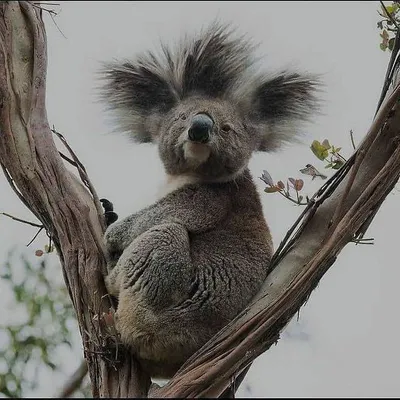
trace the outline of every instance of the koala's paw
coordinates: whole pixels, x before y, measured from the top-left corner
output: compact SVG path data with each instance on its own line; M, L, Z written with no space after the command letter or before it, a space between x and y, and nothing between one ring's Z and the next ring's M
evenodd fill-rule
M118 220L118 215L113 211L114 209L113 205L109 200L102 198L104 199L99 199L102 204L104 211L104 216L106 224L107 227Z

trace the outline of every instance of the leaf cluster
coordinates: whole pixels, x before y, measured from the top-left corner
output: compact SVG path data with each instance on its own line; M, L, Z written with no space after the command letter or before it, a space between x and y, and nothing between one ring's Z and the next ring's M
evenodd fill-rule
M381 39L380 48L383 52L387 50L392 51L394 47L395 42L395 38L398 27L400 23L400 5L398 1L393 1L390 5L386 5L381 4L381 8L377 13L383 18L377 22L377 28L381 30L380 35Z
M14 313L5 312L11 317L18 315L18 321L7 321L7 317L0 326L0 394L6 397L20 397L28 390L37 388L38 374L41 366L44 365L52 371L58 370L61 365L56 353L60 346L65 345L71 347L72 332L76 329L75 314L64 285L57 285L54 278L52 278L45 260L39 262L31 263L23 256L15 257L10 253L6 262L2 265L0 279L5 290L12 293L12 301L8 309L12 309ZM18 269L24 272L19 273Z

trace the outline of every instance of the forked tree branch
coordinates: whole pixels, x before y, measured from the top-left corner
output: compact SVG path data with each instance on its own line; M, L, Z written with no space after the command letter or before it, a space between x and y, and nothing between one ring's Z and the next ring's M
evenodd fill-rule
M66 168L54 144L45 111L46 38L40 11L27 2L0 3L0 161L10 183L14 184L21 199L43 224L54 240L61 262L65 278L77 315L90 374L94 396L125 397L143 397L147 395L149 380L140 371L132 357L127 354L121 359L115 360L111 336L102 320L103 313L108 313L111 304L106 294L102 274L105 265L102 233L104 229L99 201L82 165L74 159L86 188ZM398 106L400 95L399 79L395 73L390 91L381 105L369 132L353 155L339 171L318 191L278 249L273 260L274 268L253 302L233 321L190 358L165 387L150 390L150 396L175 397L218 397L251 362L279 339L280 332L301 307L346 244L362 235L387 195L392 189L400 176L400 110Z

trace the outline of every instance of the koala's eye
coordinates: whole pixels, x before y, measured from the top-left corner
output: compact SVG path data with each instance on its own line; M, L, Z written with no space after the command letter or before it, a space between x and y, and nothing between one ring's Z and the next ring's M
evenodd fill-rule
M221 130L226 133L231 131L232 130L232 126L229 124L224 124L221 126Z
M179 118L182 120L186 120L187 118L186 114L182 113L179 115Z

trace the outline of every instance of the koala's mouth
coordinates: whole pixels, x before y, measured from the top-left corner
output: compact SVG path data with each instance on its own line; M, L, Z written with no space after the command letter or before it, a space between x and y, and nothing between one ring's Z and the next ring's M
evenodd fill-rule
M193 142L189 141L185 141L183 145L183 153L185 160L189 162L192 166L198 166L202 164L207 161L211 153L210 147L206 144Z

